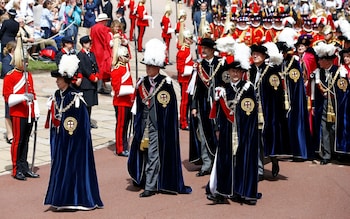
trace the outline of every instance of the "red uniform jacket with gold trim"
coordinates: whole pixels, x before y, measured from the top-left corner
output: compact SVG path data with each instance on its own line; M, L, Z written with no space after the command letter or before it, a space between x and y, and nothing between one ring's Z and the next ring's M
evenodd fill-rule
M145 15L147 15L147 12L145 7L144 4L140 3L139 3L136 10L137 22L137 26L149 26L148 20L143 20Z
M191 53L189 45L178 46L178 50L176 58L178 75L178 82L181 83L189 82L191 75L186 76L182 76L182 75L184 72L185 66L193 66L194 62L193 62Z
M119 106L132 107L134 100L134 93L129 94L125 95L119 96L121 92L124 88L127 89L131 89L131 86L133 89L133 83L131 75L129 69L130 69L129 64L118 64L116 68L111 72L111 84L114 92L113 103L114 106Z

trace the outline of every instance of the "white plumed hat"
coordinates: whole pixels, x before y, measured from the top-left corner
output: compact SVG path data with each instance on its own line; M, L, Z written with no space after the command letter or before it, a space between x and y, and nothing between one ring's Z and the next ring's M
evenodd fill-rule
M141 63L148 65L162 67L164 66L164 62L166 57L165 50L166 50L166 46L161 40L154 38L153 38L146 43L145 48L144 57Z
M316 46L313 47L316 54L319 58L331 59L335 58L336 47L332 44L327 44L323 42L319 42Z
M70 55L64 54L61 59L58 68L59 68L58 71L62 77L72 78L78 69L80 60L79 59L76 55Z
M278 42L285 42L289 48L294 48L294 46L297 41L298 34L295 29L287 27L285 27L280 33L278 36Z
M283 61L283 55L279 50L276 44L271 42L267 42L262 45L263 46L266 48L267 48L267 53L269 57L269 64L274 65L280 65Z

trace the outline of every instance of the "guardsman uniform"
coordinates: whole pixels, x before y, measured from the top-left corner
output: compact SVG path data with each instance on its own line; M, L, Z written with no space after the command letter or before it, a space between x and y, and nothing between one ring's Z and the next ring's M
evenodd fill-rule
M129 7L130 13L129 11L130 26L129 37L130 41L136 40L134 38L134 33L136 21L137 16L136 15L136 11L135 2L134 0L130 0Z
M143 45L143 38L145 31L146 27L149 26L149 21L150 17L147 13L146 8L144 3L143 2L145 1L140 1L138 4L136 9L137 23L136 23L139 29L138 40L137 38L138 44L138 52L142 52L143 50L142 43Z
M116 154L122 156L128 156L128 145L127 132L129 124L131 117L131 109L134 99L134 91L132 78L130 72L130 68L128 63L124 63L119 61L116 66L111 73L111 82L113 93L113 105L115 109L116 113L116 126L115 137L116 145L115 143Z
M191 78L193 66L194 62L193 62L191 53L190 49L190 45L184 44L181 47L179 46L176 58L177 68L178 74L178 78L177 78L181 88L181 94L180 115L180 128L183 129L188 129L188 118L189 100L187 91L190 78Z

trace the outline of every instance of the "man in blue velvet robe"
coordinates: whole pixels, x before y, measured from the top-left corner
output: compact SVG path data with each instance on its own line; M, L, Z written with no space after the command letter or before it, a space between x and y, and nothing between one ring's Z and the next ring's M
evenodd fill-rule
M255 97L254 85L251 82L242 80L243 73L247 71L239 62L234 62L228 65L231 82L226 84L222 87L216 88L216 98L217 104L213 104L211 115L217 115L220 126L219 131L219 141L210 178L209 186L210 194L206 197L216 203L224 203L225 199L230 198L235 201L252 205L255 205L257 200L262 195L257 193L258 183L258 120L257 103ZM249 68L249 60L247 65ZM217 105L220 108L216 109Z
M135 105L133 111L135 115L134 126L134 137L131 146L128 161L128 171L135 185L142 187L146 190L140 194L141 198L152 196L159 192L183 193L187 194L192 192L191 188L184 185L179 143L179 133L177 103L175 92L172 84L171 79L159 73L160 67L163 66L165 58L165 47L164 43L156 39L151 39L146 45L144 58L143 62L146 66L146 70L147 76L139 79L137 83Z

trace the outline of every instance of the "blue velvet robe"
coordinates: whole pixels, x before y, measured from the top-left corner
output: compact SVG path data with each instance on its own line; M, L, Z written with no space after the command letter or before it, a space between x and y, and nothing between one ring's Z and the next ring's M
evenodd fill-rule
M234 157L232 150L232 121L228 120L228 116L223 109L222 102L220 102L220 107L218 110L218 119L220 126L219 144L218 144L214 167L212 171L211 180L213 175L216 175L216 185L215 192L225 196L230 196L237 195L246 200L257 200L258 176L258 118L256 98L253 84L250 84L249 88L244 91L236 106L236 109L234 113L234 119L237 124L238 144L236 155ZM230 107L232 101L235 97L236 93L229 82L225 85L226 95L226 105ZM248 98L253 101L254 106L250 114L243 110L241 104L243 99ZM242 90L245 83L250 83L251 82L240 81L237 88ZM214 188L210 188L212 192ZM239 94L240 90L237 91Z
M295 157L306 159L310 156L313 157L313 151L310 145L310 130L307 107L306 94L304 83L303 76L298 63L295 59L290 65L291 60L292 61L291 57L288 57L286 63L286 67L291 67L287 70L286 81L288 91L290 108L286 111L286 115L288 122L288 128L289 140L291 148L292 149L291 154Z
M288 132L288 122L285 114L284 103L284 96L281 77L278 73L281 69L278 67L269 67L269 70L265 74L261 80L260 89L260 96L262 107L263 114L264 118L263 134L263 140L265 156L291 155L292 151L291 147L289 143ZM278 83L274 87L271 83L271 79L275 78Z
M56 128L51 128L51 136L55 137L51 140L52 157L51 170L48 188L44 203L46 205L51 205L59 209L74 209L87 210L104 207L100 197L96 172L90 130L90 122L85 103L80 100L80 105L77 109L74 104L64 112L62 114L60 126ZM70 87L63 92L63 109L74 100L76 90ZM76 128L70 133L65 127L65 121L73 121L75 120ZM60 95L60 91L56 91L55 96L56 106L60 106L62 99ZM73 120L65 120L69 117L74 118ZM58 114L56 107L56 115Z
M158 143L160 166L160 170L158 178L158 191L163 191L177 193L191 193L192 191L191 187L185 186L184 183L182 171L182 165L180 153L179 136L178 117L177 102L175 92L171 83L170 85L165 81L161 87L162 82L166 77L162 75L158 75L155 80L157 83L155 90L156 94L152 97L151 101L154 101L155 106L151 108L150 113L155 113L157 122L158 132ZM143 79L143 81L136 91L136 100L137 110L134 122L134 137L132 142L128 159L128 171L132 179L137 186L143 187L145 182L145 174L146 158L148 151L140 149L141 142L144 135L145 128L143 118L143 112L145 107L147 107L142 101L142 90L144 89L149 90L150 85L148 76ZM169 95L169 102L166 104L160 103L157 96L161 92L167 92ZM157 91L159 85L161 88Z
M220 86L224 84L222 77L223 72L223 68L221 66L217 72L214 78L207 84L201 80L199 74L197 74L195 89L191 102L191 110L196 108L197 112L197 118L190 114L190 123L189 130L190 138L189 157L189 161L195 163L201 161L201 140L202 140L199 136L199 127L198 116L201 120L205 137L206 144L207 150L210 156L214 156L216 150L217 140L215 132L217 129L217 125L215 120L209 119L209 115L211 108L211 101L213 101L214 91L214 87ZM212 72L210 70L210 65L206 60L202 60L201 65L204 71L209 77L212 76ZM218 57L215 56L211 63L212 67L212 71L215 71L219 63Z
M346 154L350 154L350 94L349 79L345 78L338 77L335 83L336 101L336 122L335 147L334 151L338 153Z

